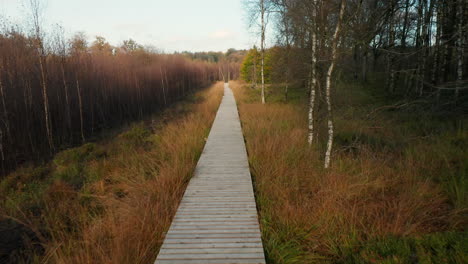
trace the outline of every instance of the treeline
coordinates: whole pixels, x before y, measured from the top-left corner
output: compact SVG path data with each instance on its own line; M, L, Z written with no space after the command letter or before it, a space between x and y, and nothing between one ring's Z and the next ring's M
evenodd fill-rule
M157 54L146 49L131 40L125 41L121 47L113 47L101 36L89 45L82 34L78 34L68 41L59 30L49 36L46 41L39 24L35 24L34 32L30 35L14 27L3 30L0 34L0 153L2 171L4 172L26 161L45 159L58 150L80 143L94 136L99 131L141 118L160 109L182 97L192 90L205 86L219 78L219 66L215 63L191 60L181 55Z
M253 48L246 57L241 72L244 80L262 83L262 101L265 101L264 82L283 83L287 100L290 84L307 87L309 98L309 144L313 143L317 118L316 112L321 108L327 113L326 123L329 136L327 143L325 167L327 167L333 141L333 122L332 111L334 74L337 68L346 77L367 83L372 80L374 84L379 83L381 95L405 99L422 99L436 106L441 105L450 110L463 110L467 102L468 46L468 3L464 0L443 1L429 0L335 0L331 1L315 0L247 0L246 5L249 11L251 21L258 25L261 42L259 49ZM276 47L269 49L265 49L265 33L272 29L277 40ZM323 106L316 103L324 102Z
M390 93L412 96L438 96L442 93L453 98L468 88L467 77L468 71L468 3L464 0L442 1L430 0L353 0L345 2L337 52L339 65L343 71L352 73L355 78L366 82L377 73L384 77L386 90ZM258 0L248 1L252 16L260 16L263 2L263 11L270 20L274 20L274 26L265 30L274 30L277 41L276 50L269 53L276 55L269 64L270 67L284 67L283 72L273 69L272 81L301 80L309 82L312 78L313 52L317 62L314 68L319 71L330 61L334 29L338 21L341 1L301 0ZM249 53L250 58L256 58L257 68L260 64L261 51L256 48ZM243 73L245 80L256 69L252 68Z
M186 51L179 53L192 60L200 61L213 62L218 63L219 67L219 78L225 81L232 79L238 79L240 76L240 68L239 66L242 62L244 57L247 52L246 50L237 50L232 48L228 49L226 53L220 52L208 51L210 52L190 52Z

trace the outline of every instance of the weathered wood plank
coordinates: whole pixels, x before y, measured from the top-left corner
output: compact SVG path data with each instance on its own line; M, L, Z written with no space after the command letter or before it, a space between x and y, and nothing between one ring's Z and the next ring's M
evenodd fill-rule
M168 231L155 264L172 263L176 264L187 263L201 263L205 264L214 263L222 264L233 263L265 263L257 212L246 150L234 97L229 87L225 85L225 95L218 111L207 141L192 178L186 190L178 210Z
M210 243L188 244L164 244L161 249L177 249L181 248L186 249L198 249L203 248L201 249L220 248L258 248L263 250L263 248L257 243L251 243L245 242L247 243Z
M265 259L232 259L228 260L224 259L193 259L189 260L158 260L157 263L162 264L182 264L180 263L187 264L227 264L225 263L234 264L261 264L265 263Z
M161 249L160 254L197 254L226 253L232 253L236 254L241 253L263 253L263 248L258 248L238 247L236 248L193 248L189 249L185 248L165 249Z
M163 260L164 259L180 259L184 260L197 259L260 259L262 258L264 253L262 252L260 253L222 253L190 254L165 254L159 257L159 259Z

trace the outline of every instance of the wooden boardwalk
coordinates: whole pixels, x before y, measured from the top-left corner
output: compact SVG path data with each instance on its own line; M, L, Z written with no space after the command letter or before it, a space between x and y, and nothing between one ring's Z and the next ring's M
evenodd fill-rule
M235 100L231 90L226 83L224 89L224 95L207 141L192 178L186 190L183 198L156 260L155 264L178 263L215 263L219 264L236 263L265 263L264 253L258 221L257 213L247 155Z

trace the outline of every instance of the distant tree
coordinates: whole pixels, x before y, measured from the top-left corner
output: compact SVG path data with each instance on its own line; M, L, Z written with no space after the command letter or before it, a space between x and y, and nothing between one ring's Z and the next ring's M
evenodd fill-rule
M77 32L72 38L70 41L70 49L72 54L76 54L85 53L88 51L88 43L86 39L86 34L85 36L84 32Z
M90 48L92 52L98 52L107 54L111 54L113 49L111 45L107 42L105 38L101 36L96 36L96 38L94 42L92 44Z
M260 65L261 87L261 98L262 104L265 104L265 60L266 32L268 17L272 10L271 9L273 6L271 0L246 0L245 4L248 9L249 13L250 27L259 24L260 30Z
M228 49L225 55L227 57L228 57L233 54L237 52L237 50L233 48L229 48L231 49Z
M250 82L255 89L257 82L257 77L259 70L259 63L258 63L260 55L256 47L254 46L245 56L241 66L241 78L247 82Z
M122 45L121 46L122 49L126 52L134 52L139 50L143 50L143 46L139 44L135 41L132 39L127 39L129 40L124 40Z

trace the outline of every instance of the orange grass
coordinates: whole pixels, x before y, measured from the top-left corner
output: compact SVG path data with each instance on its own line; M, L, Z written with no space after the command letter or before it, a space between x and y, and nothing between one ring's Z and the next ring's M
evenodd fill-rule
M389 235L402 236L418 235L454 228L461 218L447 203L447 198L439 186L428 179L416 175L417 165L410 160L398 159L393 155L382 155L364 147L357 156L335 150L333 168L327 171L323 170L322 157L319 153L320 146L307 147L307 115L305 105L299 104L269 103L262 105L259 100L253 100L248 95L253 93L245 84L238 82L231 82L239 107L240 115L247 146L252 174L254 179L264 243L269 263L337 263L344 254L343 250L351 249L360 242ZM338 129L344 129L338 124Z

